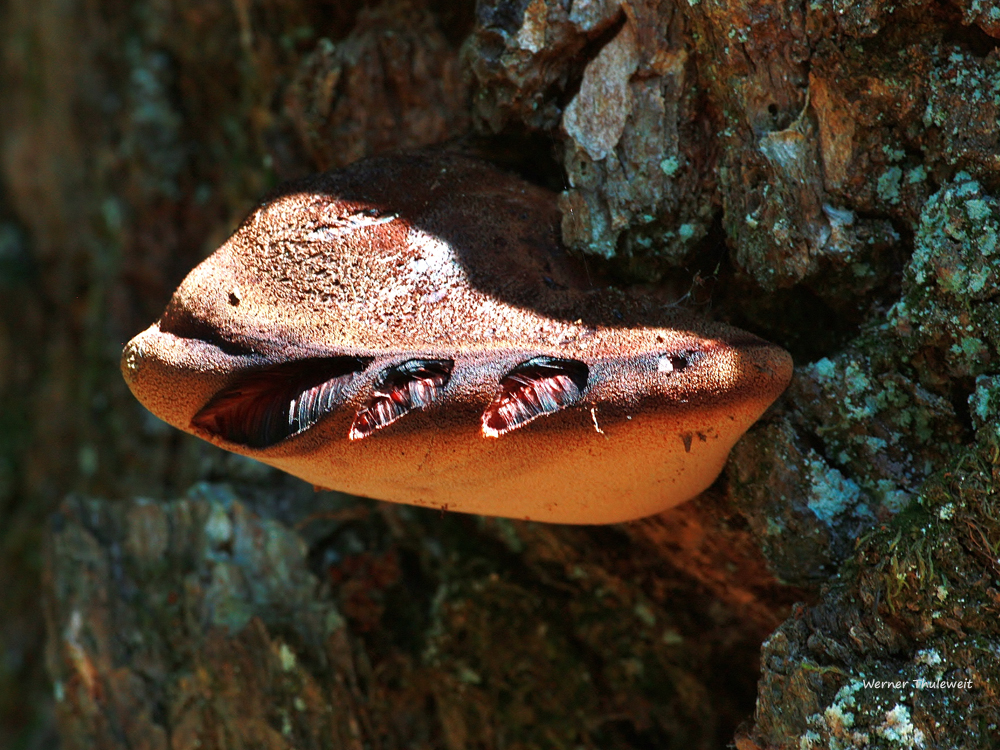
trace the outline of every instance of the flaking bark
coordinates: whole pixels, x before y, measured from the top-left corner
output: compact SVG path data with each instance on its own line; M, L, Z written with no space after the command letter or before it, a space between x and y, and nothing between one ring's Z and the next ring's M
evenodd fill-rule
M363 3L63 3L11 0L3 8L0 72L0 413L1 747L46 747L58 729L65 747L540 747L724 747L758 706L734 740L740 749L865 746L988 747L997 744L998 544L997 478L1000 249L997 8L989 3L573 2ZM275 182L389 148L419 145L464 133L469 122L477 133L504 136L483 148L562 191L563 237L571 247L668 300L681 296L790 349L800 367L786 399L737 448L723 480L702 499L648 521L612 529L568 529L416 512L320 494L165 429L133 403L116 371L120 346L159 314L177 282ZM48 620L48 680L42 675L42 619ZM916 679L968 686L914 690Z

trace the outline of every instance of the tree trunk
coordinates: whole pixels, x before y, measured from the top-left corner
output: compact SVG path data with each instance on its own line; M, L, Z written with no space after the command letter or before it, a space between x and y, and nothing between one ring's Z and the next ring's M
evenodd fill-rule
M0 582L0 747L299 748L674 748L993 747L1000 743L1000 500L1000 202L1000 7L977 1L804 4L702 0L529 0L337 2L124 3L8 0L0 9ZM184 274L223 240L260 196L275 183L381 152L474 135L479 152L561 192L563 239L574 252L667 303L675 300L783 344L798 364L791 389L736 447L722 478L697 500L651 519L615 527L563 527L431 512L326 493L167 428L134 403L117 370L123 342L155 320Z

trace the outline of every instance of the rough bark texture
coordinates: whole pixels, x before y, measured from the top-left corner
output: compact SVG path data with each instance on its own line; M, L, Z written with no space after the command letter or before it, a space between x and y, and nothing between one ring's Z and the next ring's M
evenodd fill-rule
M990 2L857 2L540 0L451 2L65 2L10 0L0 8L0 605L0 747L14 747L443 747L798 748L996 747L1000 742L1000 367L1000 6ZM491 136L482 151L560 189L567 245L668 302L678 297L789 347L799 366L790 392L740 444L714 490L668 514L620 528L566 528L430 513L322 493L164 428L132 401L116 370L121 344L156 317L183 274L224 238L260 194L279 181L391 148L439 141L471 132Z
M657 543L670 534L642 528L571 528L453 515L324 496L322 512L302 513L317 502L292 491L281 505L281 479L265 491L242 497L227 485L200 483L179 500L110 502L73 496L51 520L48 552L50 657L62 737L66 747L351 747L722 747L752 700L757 646L777 623L744 568L736 581L704 582L663 561ZM689 551L712 552L689 542Z

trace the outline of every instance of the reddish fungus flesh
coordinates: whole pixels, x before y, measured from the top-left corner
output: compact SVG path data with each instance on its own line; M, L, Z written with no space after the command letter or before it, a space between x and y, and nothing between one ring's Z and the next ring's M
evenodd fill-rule
M426 407L439 398L450 378L454 364L453 360L411 360L389 368L380 377L366 406L358 411L348 436L352 440L361 439L399 419L412 410Z
M482 416L482 431L485 437L498 437L523 426L541 416L555 412L578 401L587 383L589 372L587 365L580 361L545 357L537 357L517 366L502 379L499 391Z
M192 419L192 426L233 443L255 448L268 447L308 429L343 402L344 390L367 364L365 360L353 357L331 357L301 360L252 371L214 396Z

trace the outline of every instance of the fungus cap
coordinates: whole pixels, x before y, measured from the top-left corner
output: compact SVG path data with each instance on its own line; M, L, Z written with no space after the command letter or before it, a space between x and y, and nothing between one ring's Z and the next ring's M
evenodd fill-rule
M792 361L785 350L743 331L629 298L616 290L589 288L586 272L565 253L558 239L559 217L554 194L477 161L447 152L416 152L373 159L290 185L265 200L222 247L187 275L158 322L129 342L123 354L122 371L136 398L166 422L222 447L283 469L316 485L386 500L475 513L569 523L611 523L650 515L695 496L715 480L733 444L787 386Z

